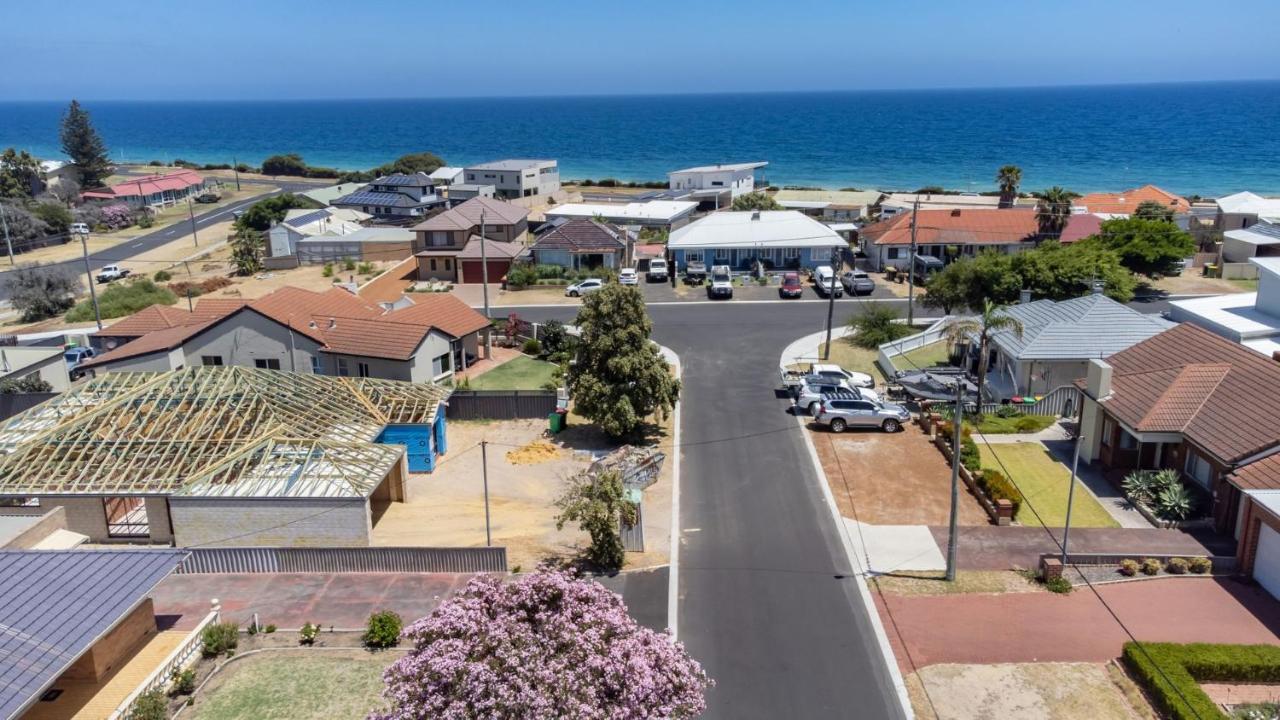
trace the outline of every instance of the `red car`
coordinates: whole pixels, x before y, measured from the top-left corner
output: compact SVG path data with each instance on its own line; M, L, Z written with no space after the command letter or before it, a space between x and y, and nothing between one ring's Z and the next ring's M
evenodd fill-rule
M781 298L800 298L803 294L803 288L798 273L790 272L784 275L782 282L779 288L779 294Z

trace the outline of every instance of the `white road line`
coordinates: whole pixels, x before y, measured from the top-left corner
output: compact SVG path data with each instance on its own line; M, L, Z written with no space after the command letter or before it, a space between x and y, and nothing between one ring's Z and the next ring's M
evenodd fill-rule
M680 534L680 513L681 445L681 400L677 400L673 412L674 433L672 458L673 464L673 474L671 531L669 555L670 559L669 564L668 613L667 622L673 643L678 639L679 566ZM682 379L682 367L679 360L679 356L668 348L662 348L674 358L677 377Z

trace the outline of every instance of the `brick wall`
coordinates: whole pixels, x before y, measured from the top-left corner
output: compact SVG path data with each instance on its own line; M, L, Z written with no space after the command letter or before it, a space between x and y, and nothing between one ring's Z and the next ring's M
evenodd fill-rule
M154 609L151 598L146 598L137 608L123 619L70 667L61 677L67 679L96 681L124 664L143 641L157 633Z
M1246 496L1242 496L1241 502L1248 502L1248 506L1241 519L1244 529L1240 537L1237 548L1237 555L1240 572L1246 575L1251 575L1254 567L1262 526L1266 525L1280 533L1280 522L1265 511L1258 507L1254 501Z
M169 500L176 543L179 547L198 545L303 547L308 546L368 546L370 542L371 523L368 500L364 499L319 499L297 498L273 499L227 499L174 497Z

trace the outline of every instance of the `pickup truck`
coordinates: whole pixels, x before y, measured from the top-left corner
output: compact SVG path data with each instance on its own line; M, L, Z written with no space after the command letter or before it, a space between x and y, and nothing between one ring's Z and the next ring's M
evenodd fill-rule
M793 389L800 387L809 377L816 376L833 380L844 380L852 387L859 388L873 388L875 384L874 378L869 374L853 371L848 371L835 364L813 363L800 363L790 366L780 367L780 374L782 382L784 388Z
M730 269L727 265L717 265L712 267L710 277L710 283L707 287L707 296L713 299L722 298L727 299L732 298L733 292L733 288L732 277Z
M131 271L114 264L105 266L97 273L96 277L97 283L109 283L113 281L127 277Z
M646 278L650 282L655 282L660 281L664 282L668 280L668 268L667 261L662 258L654 258L650 260Z
M95 351L89 347L71 347L64 350L64 359L67 366L69 377L72 381L77 380L85 374L85 371L79 367L87 360L95 356Z

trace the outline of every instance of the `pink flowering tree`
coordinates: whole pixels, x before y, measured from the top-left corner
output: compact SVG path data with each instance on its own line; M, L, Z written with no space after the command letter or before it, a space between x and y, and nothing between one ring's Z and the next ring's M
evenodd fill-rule
M666 635L638 625L628 614L620 597L594 581L578 579L563 571L541 571L506 583L494 576L480 576L430 614L406 628L403 635L415 648L384 673L389 711L373 713L371 720L467 719L476 718L573 718L623 720L696 718L705 708L703 693L710 683L700 665Z

